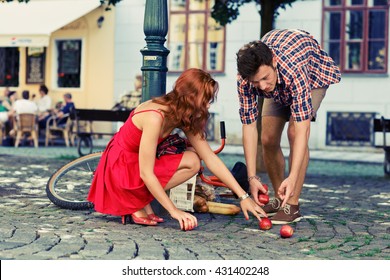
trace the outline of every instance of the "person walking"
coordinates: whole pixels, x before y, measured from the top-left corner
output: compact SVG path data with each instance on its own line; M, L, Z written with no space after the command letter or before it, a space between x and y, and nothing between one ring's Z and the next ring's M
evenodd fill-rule
M241 121L243 125L243 143L251 194L256 202L261 205L274 224L284 224L299 221L302 217L299 206L299 200L309 160L309 150L308 145L311 122L315 120L316 114L330 84L337 84L341 79L339 68L335 64L332 58L324 51L316 40L307 31L282 29L270 31L260 40L247 43L237 52L236 56L238 73L237 78L237 87L240 106L239 112ZM258 119L258 97L265 97L262 109L261 126L261 139L264 163L273 187L275 196L268 204L262 205L258 199L259 192L266 193L261 178L256 175L256 164L258 136L258 132L256 123ZM286 121L289 127L287 131L290 149L288 173L286 177L285 161L280 142Z

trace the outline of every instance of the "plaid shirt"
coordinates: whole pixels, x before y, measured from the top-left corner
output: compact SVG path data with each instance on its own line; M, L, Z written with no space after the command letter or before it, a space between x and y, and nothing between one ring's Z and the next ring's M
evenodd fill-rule
M187 143L187 139L184 139L179 136L179 134L175 133L177 134L171 134L158 144L156 152L156 158L158 159L162 156L168 154L179 154L184 153L184 152L189 145Z
M321 48L317 41L308 32L297 30L272 30L261 39L271 50L277 62L277 83L273 92L269 93L264 92L248 81L244 79L238 74L237 79L238 94L240 103L240 107L239 111L242 124L250 124L257 120L258 116L258 111L257 100L258 96L266 98L272 98L277 102L290 107L293 119L298 122L309 119L314 114L311 102L311 89L322 88L339 82L341 78L340 71L330 56L325 52Z

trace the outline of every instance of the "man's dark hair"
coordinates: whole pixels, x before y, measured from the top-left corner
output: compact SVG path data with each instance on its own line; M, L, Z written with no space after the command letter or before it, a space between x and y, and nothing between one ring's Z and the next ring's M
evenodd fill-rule
M43 91L47 96L49 90L48 89L45 85L40 85L39 91Z
M7 96L9 98L15 94L16 94L16 91L10 91Z
M237 71L244 79L248 79L256 74L260 66L266 65L267 66L273 66L272 62L273 56L272 52L267 45L260 41L253 41L247 44L246 44L238 51L236 55L237 59Z
M28 100L30 95L28 90L24 90L22 93L22 95L23 99L24 99Z

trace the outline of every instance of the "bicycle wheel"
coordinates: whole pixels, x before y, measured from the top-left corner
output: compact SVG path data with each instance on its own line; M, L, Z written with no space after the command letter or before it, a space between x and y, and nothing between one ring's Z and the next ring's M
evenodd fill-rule
M84 156L72 161L58 169L49 179L46 188L47 195L51 202L62 208L74 210L86 210L91 209L94 207L93 203L86 201L86 200L94 174L102 154L102 152L98 152Z
M385 151L384 169L384 172L387 177L390 177L390 148L386 148Z
M91 154L93 149L93 145L92 138L91 136L80 136L79 140L78 141L78 152L80 156L85 156L83 155Z

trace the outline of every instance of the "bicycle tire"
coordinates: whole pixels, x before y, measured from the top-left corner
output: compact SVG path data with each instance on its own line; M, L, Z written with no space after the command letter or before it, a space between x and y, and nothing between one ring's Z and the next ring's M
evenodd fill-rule
M94 204L86 200L92 179L97 166L101 158L102 152L96 152L76 159L59 168L56 172L52 174L47 183L46 190L47 195L50 201L61 208L73 210L88 210L94 208Z
M93 149L93 144L92 137L90 136L80 136L78 140L78 154L81 156L88 155L86 154L91 154Z
M390 177L390 150L388 149L386 150L385 151L385 155L384 166L383 164L385 176Z

